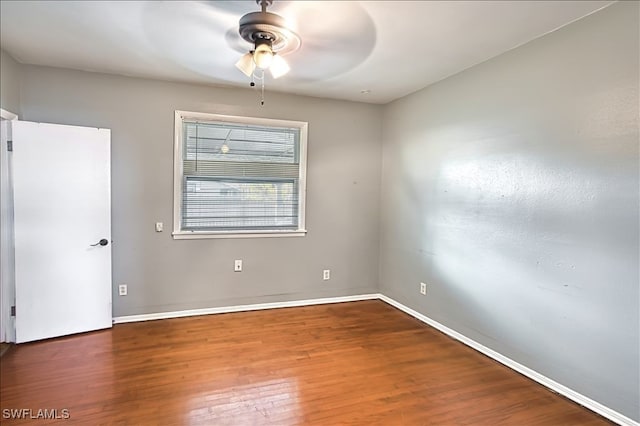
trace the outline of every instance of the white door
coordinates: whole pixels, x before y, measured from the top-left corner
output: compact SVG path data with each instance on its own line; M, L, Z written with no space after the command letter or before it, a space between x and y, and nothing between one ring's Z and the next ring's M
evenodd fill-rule
M110 165L110 130L18 121L13 121L12 126L13 151L12 156L15 237L16 329L16 342L20 343L110 327L112 323L111 292Z

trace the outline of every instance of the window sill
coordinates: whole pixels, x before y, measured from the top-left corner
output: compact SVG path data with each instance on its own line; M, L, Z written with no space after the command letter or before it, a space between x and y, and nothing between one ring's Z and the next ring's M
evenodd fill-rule
M205 239L228 238L254 238L277 237L301 237L306 235L307 230L297 230L293 231L225 231L210 232L200 231L175 231L172 233L173 239Z

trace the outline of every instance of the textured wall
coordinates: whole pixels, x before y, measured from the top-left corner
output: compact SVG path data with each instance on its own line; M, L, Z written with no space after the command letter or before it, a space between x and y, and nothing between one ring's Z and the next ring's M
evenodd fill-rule
M22 110L26 120L112 128L112 201L114 290L120 284L129 284L128 297L113 295L115 316L244 304L370 293L377 289L378 237L382 107L371 105L271 93L267 92L266 106L261 108L255 91L171 83L25 65ZM306 222L308 233L305 237L237 239L173 240L171 234L173 207L173 150L174 110L181 110L307 121L309 125ZM243 259L243 273L233 273L233 259ZM155 233L155 221L165 222L165 233ZM322 281L322 271L331 268L331 281Z
M4 109L18 115L20 114L20 85L21 81L20 66L10 55L3 50L0 50L0 108Z
M503 354L634 419L639 420L639 288L638 59L638 2L622 2L387 106L384 115L381 247L381 292ZM418 293L420 280L429 284L428 296L422 297Z

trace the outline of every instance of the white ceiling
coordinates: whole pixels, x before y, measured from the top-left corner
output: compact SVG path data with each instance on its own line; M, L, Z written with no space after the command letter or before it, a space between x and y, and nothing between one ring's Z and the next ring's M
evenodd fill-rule
M302 39L302 48L286 57L292 68L291 72L277 80L267 78L267 90L376 103L386 103L502 53L609 5L611 1L276 1L269 11L283 15ZM0 46L21 63L51 66L160 79L221 85L248 87L248 78L234 67L234 63L249 46L241 45L236 35L238 20L244 13L260 10L254 1L15 1L1 0L0 5Z

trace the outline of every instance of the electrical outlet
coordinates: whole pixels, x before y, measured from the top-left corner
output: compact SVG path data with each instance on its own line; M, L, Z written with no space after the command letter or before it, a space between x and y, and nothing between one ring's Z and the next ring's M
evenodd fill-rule
M323 280L330 280L330 270L326 269L328 270L323 270Z
M126 296L128 292L127 285L125 284L123 284L118 286L119 295L122 296Z
M427 291L427 287L426 283L420 283L420 292L422 295L426 295Z
M235 260L234 267L234 272L241 272L242 270L242 260L238 259L239 260Z

